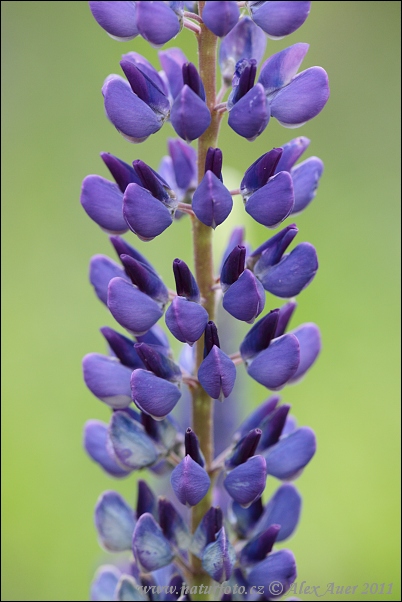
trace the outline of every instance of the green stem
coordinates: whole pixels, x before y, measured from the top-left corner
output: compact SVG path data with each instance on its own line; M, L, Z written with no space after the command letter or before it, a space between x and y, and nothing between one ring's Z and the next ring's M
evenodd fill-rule
M206 102L212 117L210 126L198 140L198 182L200 183L204 175L206 154L209 147L216 147L221 117L214 109L216 102L216 71L217 37L200 22L201 31L198 36L199 70L206 92ZM215 306L214 274L213 263L212 240L213 229L192 217L194 262L196 279L203 299L203 305L208 312L210 320L214 320ZM210 469L214 457L213 442L213 401L200 385L192 390L193 399L192 414L193 428L199 439L201 448L205 457L206 469ZM200 521L212 504L212 486L209 492L198 505L192 509L192 531L194 532ZM208 584L210 578L203 572L199 558L192 557L192 566L195 573L194 585ZM197 372L203 358L203 349L204 343L203 338L196 343L196 368ZM199 14L202 18L202 12L206 1L199 1Z

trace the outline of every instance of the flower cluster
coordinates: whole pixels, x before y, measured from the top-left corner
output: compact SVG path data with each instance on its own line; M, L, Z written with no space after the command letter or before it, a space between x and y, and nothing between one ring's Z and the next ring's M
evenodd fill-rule
M113 181L94 174L84 178L80 202L91 219L108 233L119 263L104 255L95 255L90 262L90 280L95 292L125 333L106 327L100 328L108 349L107 354L89 353L83 360L83 376L88 389L112 410L109 423L91 419L84 427L84 446L89 456L110 476L120 478L147 467L157 479L159 498L145 481L139 480L135 511L116 491L102 493L95 508L95 522L102 547L111 552L132 551L133 557L118 565L103 566L97 572L91 588L91 600L190 600L199 583L226 583L233 589L223 595L223 600L272 600L286 593L296 578L295 558L289 549L273 550L275 544L290 537L298 524L302 499L293 483L316 453L315 433L308 427L299 427L278 394L270 395L236 429L228 430L229 420L223 419L227 397L236 395L237 366L243 364L249 376L272 392L302 379L320 355L320 329L311 322L288 329L297 304L294 298L312 282L318 269L317 250L308 242L301 242L287 252L299 230L294 222L284 226L254 250L246 240L243 226L233 229L217 273L209 273L205 257L211 258L211 233L231 214L234 195L242 198L245 211L265 228L275 228L305 209L313 200L324 166L317 156L299 161L311 141L301 136L268 151L247 167L237 190L228 190L222 176L223 154L217 143L219 124L227 111L229 127L250 141L263 133L272 115L284 126L297 127L320 113L329 97L327 74L318 66L297 73L309 45L297 43L264 61L256 84L257 67L265 54L266 35L278 39L301 27L310 12L310 2L88 2L97 22L113 37L125 41L140 35L158 48L176 36L184 26L193 31L198 41L200 59L215 53L217 38L222 38L218 52L223 84L220 93L177 47L159 51L162 72L137 52L126 53L119 64L125 76L109 75L102 88L106 115L119 132L131 142L142 142L168 122L179 137L168 140L168 152L156 170L138 158L129 164L108 153L100 153ZM130 230L142 241L151 241L182 217L192 222L194 235L194 274L183 258L173 258L172 268L175 290L169 290L148 259L121 236ZM240 345L229 355L220 347L226 333L214 316L218 301L229 316L252 325ZM268 476L281 481L268 503L261 501ZM176 362L165 329L184 347ZM266 291L285 301L265 313ZM222 443L214 454L212 438ZM191 398L194 417L189 425ZM198 150L189 143L198 139Z

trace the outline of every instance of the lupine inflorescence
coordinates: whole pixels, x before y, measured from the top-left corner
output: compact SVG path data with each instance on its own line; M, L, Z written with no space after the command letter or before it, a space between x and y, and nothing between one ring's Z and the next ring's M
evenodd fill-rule
M279 38L298 30L309 14L311 2L166 2L90 1L89 6L95 19L111 37L124 41L140 36L158 48L178 35L184 26L193 32L198 43L199 68L190 62L179 47L159 51L161 72L136 51L124 53L120 65L123 75L107 76L102 90L107 118L128 141L140 143L169 123L179 138L171 138L157 171L138 158L131 165L108 153L100 154L114 181L93 174L84 178L80 201L89 217L108 233L119 262L97 254L90 261L90 283L126 335L109 327L101 328L109 354L89 353L83 360L84 381L93 394L112 409L109 424L93 419L85 424L84 445L90 457L111 476L120 478L147 467L159 480L159 498L145 481L139 480L135 511L117 492L107 491L98 499L94 518L102 546L110 552L133 552L126 562L99 568L91 587L91 600L187 600L194 599L273 600L286 593L296 578L296 562L291 550L272 548L295 532L301 509L301 498L293 482L316 453L315 434L309 427L299 427L278 395L271 395L233 429L225 405L235 386L237 365L243 364L249 376L273 392L301 379L315 362L321 347L319 327L310 322L288 329L298 303L293 299L311 283L319 267L313 244L301 242L286 252L299 232L295 223L287 224L254 251L246 241L243 226L233 229L217 274L213 271L212 233L231 213L234 195L242 196L245 211L261 225L274 229L306 208L313 199L324 167L317 156L298 161L309 146L309 139L300 136L264 153L246 169L237 191L228 190L222 176L223 153L217 145L220 124L227 111L229 127L250 142L263 133L272 117L287 127L299 126L318 115L329 97L328 76L320 66L298 72L309 46L299 42L271 56L258 68L266 49L266 37ZM194 274L184 258L172 258L175 290L169 290L147 258L121 236L129 230L144 242L152 240L181 218L191 221L194 247ZM252 325L238 348L228 355L220 346L226 335L215 317L218 302L234 318ZM158 323L164 317L168 332L184 346L179 359L175 362L166 331ZM265 505L262 498L268 475L282 482ZM266 309L266 291L286 301ZM216 92L216 62L220 67L222 87ZM197 150L189 144L197 139Z

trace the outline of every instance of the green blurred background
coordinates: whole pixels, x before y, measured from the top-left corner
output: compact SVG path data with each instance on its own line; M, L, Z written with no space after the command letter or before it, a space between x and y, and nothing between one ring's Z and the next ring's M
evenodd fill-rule
M80 181L89 173L107 174L98 153L107 150L129 162L140 157L156 169L172 130L169 125L138 147L124 141L105 118L100 89L106 75L118 71L120 54L135 49L157 65L157 52L141 40L121 44L110 39L93 20L86 2L2 2L3 126L3 482L3 600L85 600L95 567L106 558L98 546L92 515L97 496L105 489L116 488L134 503L136 477L115 483L86 458L81 443L83 423L90 418L107 419L108 411L83 386L80 363L85 352L105 350L98 328L113 321L93 294L87 279L88 259L98 252L113 255L105 234L86 216L79 204ZM315 202L296 220L300 230L299 241L308 240L317 247L321 264L316 280L302 295L293 324L315 320L322 329L324 349L318 365L300 385L286 389L283 400L291 403L300 424L313 426L318 436L318 453L298 483L305 501L301 525L289 545L297 556L299 579L325 590L326 584L359 585L355 596L325 596L321 599L400 600L399 583L399 170L399 84L400 2L318 2L303 27L285 40L268 42L268 55L301 40L312 45L302 68L320 64L329 72L332 95L322 115L295 132L283 128L274 120L253 145L238 137L224 124L220 141L226 166L232 166L231 185L236 186L243 170L262 153L300 134L313 140L307 155L319 155L327 166ZM189 256L191 245L188 220L184 220L147 245L127 235L149 257L172 287L171 259ZM217 245L222 248L234 223L245 222L253 247L265 240L267 231L247 218L239 206L229 223L216 230ZM265 399L265 389L249 380L243 400L243 411ZM365 583L394 584L391 595L360 594ZM195 42L187 30L171 45L183 44L190 59L196 60Z

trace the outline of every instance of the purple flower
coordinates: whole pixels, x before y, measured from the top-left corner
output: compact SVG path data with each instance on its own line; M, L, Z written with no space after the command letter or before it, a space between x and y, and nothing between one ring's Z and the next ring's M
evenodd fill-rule
M236 64L242 59L252 59L256 60L257 64L261 61L264 55L266 46L266 37L259 27L256 26L250 18L246 16L240 19L235 26L221 42L219 53L219 60L222 76L227 86L231 83L235 70Z
M128 467L124 468L119 465L114 454L108 445L108 425L98 420L90 420L86 422L84 430L84 447L91 459L97 463L110 475L119 478L127 476L131 471Z
M220 149L209 148L206 157L205 170L205 174L194 194L192 202L192 208L198 219L206 225L215 228L222 223L227 218L231 211L233 206L232 196L222 182L222 175L221 171L222 165L222 153Z
M139 565L146 572L153 571L169 564L173 559L173 553L170 545L167 539L165 538L161 529L151 514L145 513L138 520L134 531L132 543L133 551L135 557Z
M232 361L220 348L218 335L216 327L214 323L210 321L207 325L205 331L204 359L198 371L198 378L205 391L214 399L222 400L230 395L234 385L236 377L236 368Z
M258 587L262 587L263 591L270 592L269 597L273 600L287 592L291 585L295 580L297 576L295 558L291 551L287 550L279 550L268 555L267 558L255 565L247 576L247 580L250 586ZM277 590L278 595L274 595Z
M190 455L186 455L184 459L173 469L171 476L171 481L172 487L178 499L183 505L194 506L198 504L205 496L210 486L210 479L207 473L202 466L192 459Z
M113 491L107 491L100 496L95 509L95 522L102 545L108 550L114 552L118 552L132 549L131 548L132 537L136 522L133 511L119 494Z
M247 4L250 10L253 21L274 40L283 37L292 33L300 27L306 20L310 12L311 2L307 1L248 1Z
M135 38L139 33L137 26L136 2L126 1L90 1L89 3L92 14L98 23L110 36L119 41L126 41Z
M140 33L147 41L156 46L161 46L176 36L180 32L183 14L183 11L179 9L177 5L183 4L179 2L157 2L149 1L137 1L137 26Z
M198 138L202 135L209 126L211 121L211 114L205 102L205 92L202 81L195 67L192 63L185 63L182 67L183 86L175 98L171 110L170 117L171 123L177 134L183 139L189 142Z
M224 527L222 527L219 532L215 541L209 544L205 549L202 558L202 565L204 570L216 581L222 583L230 579L236 560L236 553L228 538Z
M266 476L266 461L262 456L258 455L250 458L245 462L234 468L226 477L224 481L224 486L232 498L241 505L247 507L257 500L262 494L265 488Z

